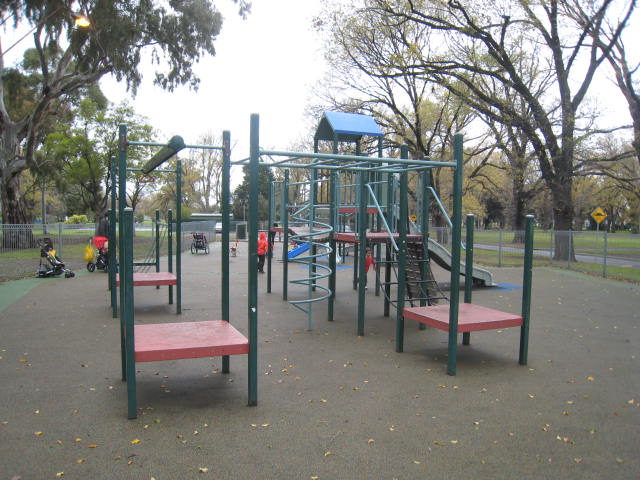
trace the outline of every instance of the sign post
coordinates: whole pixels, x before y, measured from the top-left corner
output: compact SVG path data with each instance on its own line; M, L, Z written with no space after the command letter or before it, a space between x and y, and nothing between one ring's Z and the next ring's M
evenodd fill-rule
M601 222L605 220L607 217L606 213L602 208L598 207L591 213L591 217L593 218L597 225L596 240L596 248L597 246L597 239L599 230L599 226Z

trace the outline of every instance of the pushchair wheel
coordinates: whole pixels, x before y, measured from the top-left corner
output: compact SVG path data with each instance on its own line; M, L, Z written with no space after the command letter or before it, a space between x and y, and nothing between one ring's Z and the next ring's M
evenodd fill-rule
M191 248L191 254L195 254L197 251L197 250L195 246L196 245L192 243Z
M209 254L209 248L208 243L206 243L204 248L205 250L205 254Z
M65 273L65 278L71 278L75 276L75 273L72 271L68 271L66 272Z
M91 262L90 262L88 263L87 263L86 267L89 272L94 272L97 265Z

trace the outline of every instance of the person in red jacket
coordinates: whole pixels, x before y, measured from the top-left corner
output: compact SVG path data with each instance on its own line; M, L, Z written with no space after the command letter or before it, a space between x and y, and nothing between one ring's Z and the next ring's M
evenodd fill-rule
M265 232L260 232L258 241L257 245L258 265L258 270L260 273L264 273L264 268L265 258L268 251L269 247L267 239Z
M368 289L367 284L367 277L368 272L372 265L374 270L376 269L376 263L374 258L372 254L371 248L367 247L366 249L365 258L365 289Z

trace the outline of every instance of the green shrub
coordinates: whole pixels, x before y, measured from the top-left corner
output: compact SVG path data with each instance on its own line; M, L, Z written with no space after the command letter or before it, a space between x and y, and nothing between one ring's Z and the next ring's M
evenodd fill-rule
M73 215L63 222L66 224L84 224L89 223L87 215L82 214L84 215Z

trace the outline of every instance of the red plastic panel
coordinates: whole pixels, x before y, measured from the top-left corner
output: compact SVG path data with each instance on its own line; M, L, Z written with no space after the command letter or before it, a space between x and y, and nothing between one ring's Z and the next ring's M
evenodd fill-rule
M239 354L246 354L250 351L248 339L228 322L220 320L213 321L189 322L139 325L135 325L135 360L139 362L158 361L219 356Z
M146 272L142 273L133 273L133 286L150 286L173 285L177 285L177 278L175 274L168 272ZM119 273L116 276L116 285L119 286L120 282Z
M517 315L500 311L470 303L459 303L458 328L458 333L513 327L522 326L523 322L523 318ZM404 308L403 315L406 319L414 320L434 327L443 330L448 331L449 327L449 304L442 305Z

